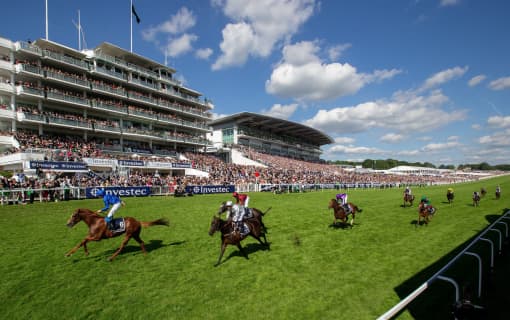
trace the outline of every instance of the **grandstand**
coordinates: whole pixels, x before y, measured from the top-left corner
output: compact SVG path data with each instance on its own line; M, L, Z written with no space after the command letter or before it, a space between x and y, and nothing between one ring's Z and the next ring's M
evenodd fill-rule
M247 164L242 162L240 157L235 157L236 150L252 150L267 154L308 161L318 162L322 153L320 147L335 142L332 138L318 130L301 124L264 115L257 114L249 112L243 112L211 121L210 124L213 130L211 138L215 151L222 150L233 150L234 152L228 160L240 164Z
M103 43L92 50L79 51L51 41L40 39L34 42L13 41L0 37L0 144L5 155L0 160L0 168L17 172L33 173L37 169L57 169L61 171L125 171L131 168L163 172L173 175L182 175L190 166L180 154L184 152L196 152L205 150L209 145L206 135L213 105L198 92L185 86L173 77L176 71L166 66L108 43ZM64 165L59 161L75 161L75 166Z

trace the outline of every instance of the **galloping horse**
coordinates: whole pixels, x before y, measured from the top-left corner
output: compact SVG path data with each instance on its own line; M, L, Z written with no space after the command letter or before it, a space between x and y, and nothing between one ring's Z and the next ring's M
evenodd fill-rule
M428 221L429 223L431 216L432 218L436 211L436 209L430 205L426 207L425 208L424 203L420 203L418 208L419 216L418 214L418 219L416 225L419 225L421 220L423 220L426 225L428 225Z
M480 195L478 194L474 194L472 198L473 202L473 206L475 206L475 207L479 206L480 200Z
M448 202L449 203L451 204L453 201L454 197L454 193L449 191L448 191L446 195Z
M113 232L108 229L103 217L99 215L94 211L82 208L75 210L66 225L71 228L82 220L89 228L88 236L76 246L68 252L65 256L69 256L76 252L79 248L83 246L86 255L88 255L87 242L92 241L97 241L118 236L124 233L126 234L119 248L108 260L111 261L117 256L132 237L139 243L144 254L147 253L143 242L140 237L141 228L156 225L163 225L168 226L169 222L163 218L149 222L142 222L130 217L124 217L125 232Z
M343 223L347 223L348 219L348 215L352 215L352 217L350 222L351 228L354 223L356 212L362 212L362 209L350 202L348 204L351 210L351 212L347 214L342 206L337 203L336 199L331 199L329 202L328 209L333 209L334 211L334 218L333 225L336 225L337 220L341 220Z
M210 227L209 232L210 237L217 231L221 231L221 248L219 257L217 262L215 266L219 265L227 245L236 245L241 253L248 259L248 257L244 251L240 243L245 238L249 235L256 239L261 244L265 246L269 249L269 244L263 231L262 226L256 219L247 220L243 223L247 224L250 231L248 234L243 235L238 231L235 230L233 222L229 221L222 220L219 215L213 217ZM264 242L261 240L261 236L264 240Z
M258 221L261 225L263 231L266 232L267 230L262 220L262 219L266 213L267 214L271 209L271 207L270 207L264 212L256 208L248 208L248 209L251 214L249 214L245 215L245 220L248 221L251 219L254 219ZM227 208L225 200L220 206L220 207L217 214L220 215L228 210L227 209Z
M415 196L411 194L405 193L404 194L404 207L406 207L406 203L409 203L411 207L413 204L413 202L415 198Z
M481 197L485 197L485 196L487 192L487 190L486 189L482 187L480 190Z
M497 190L495 193L495 196L496 200L499 200L501 195L501 192Z

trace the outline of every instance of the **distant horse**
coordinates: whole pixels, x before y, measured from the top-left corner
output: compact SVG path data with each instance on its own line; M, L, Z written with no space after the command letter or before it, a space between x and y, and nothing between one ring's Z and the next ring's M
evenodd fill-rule
M163 225L168 226L169 222L163 218L149 222L142 222L130 217L124 217L125 231L119 232L113 232L107 229L107 225L103 217L99 215L94 211L82 208L80 209L76 209L68 221L67 226L71 228L82 220L89 228L88 236L66 254L66 256L70 256L83 246L86 255L88 255L87 242L92 241L97 241L118 236L125 233L125 236L119 248L108 260L111 261L119 254L131 238L132 236L139 244L144 254L147 253L143 242L140 237L141 228L156 225Z
M406 203L409 203L411 207L413 204L413 202L415 198L415 196L411 194L405 193L404 194L404 199L403 197L404 203L404 207L406 207Z
M472 198L473 202L473 206L477 207L478 205L479 207L480 200L481 198L479 194L474 194Z
M219 265L227 245L236 245L241 253L248 259L248 257L244 251L240 243L245 238L249 235L256 239L259 243L265 246L269 249L269 244L264 233L261 225L255 218L250 221L245 221L250 231L249 234L243 235L238 231L235 230L233 221L227 221L223 220L218 216L214 216L211 222L209 233L210 237L217 231L221 231L221 248L219 257L217 262L215 266ZM263 241L261 240L261 236L265 240Z
M449 203L451 204L453 202L454 198L454 193L449 191L448 191L446 195L448 202Z
M245 215L245 220L255 219L256 220L261 224L262 228L262 229L265 233L267 230L262 220L262 219L266 213L267 214L271 209L271 207L270 207L264 212L256 208L247 208L249 213ZM222 202L219 209L217 214L220 215L225 212L226 212L228 207L226 206L226 202Z
M495 193L495 197L498 201L500 199L501 193L500 191L496 191Z
M482 187L480 190L481 197L485 197L485 196L487 192L487 190L486 189Z
M350 208L351 213L346 213L344 208L340 205L338 203L335 199L331 199L329 202L328 209L333 209L334 211L334 218L333 225L336 225L337 221L337 220L341 220L343 223L347 223L349 214L353 216L352 217L350 222L351 228L354 223L355 216L357 212L362 212L362 209L350 202L348 204Z
M433 206L425 206L424 203L420 203L418 207L418 211L419 213L417 223L416 225L419 225L422 219L427 226L430 221L430 220L433 216L435 214L436 210Z

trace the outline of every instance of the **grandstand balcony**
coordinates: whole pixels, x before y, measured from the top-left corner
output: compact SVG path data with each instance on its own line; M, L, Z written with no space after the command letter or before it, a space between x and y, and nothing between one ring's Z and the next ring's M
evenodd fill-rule
M13 120L16 119L16 114L13 110L7 109L0 109L0 118L5 119L9 119Z
M17 95L24 96L30 96L39 98L43 98L44 96L44 90L40 89L41 88L36 88L22 85L18 85L17 87L16 85L16 91Z
M41 123L42 124L46 123L46 117L43 115L39 114L27 113L21 112L17 112L17 120L21 122Z
M88 71L89 69L89 64L85 61L66 55L56 52L45 49L43 50L42 51L42 57L43 59L55 61L66 65L70 67L77 68L84 71Z
M51 125L54 125L63 127L67 127L78 128L88 130L92 130L92 124L88 122L84 121L67 119L63 118L55 117L51 116L47 116L47 123Z
M97 66L89 72L95 74L99 74L106 77L107 78L119 81L123 81L123 82L127 80L127 75L123 73L115 71L115 70L104 68L106 67Z
M145 89L157 90L157 85L153 82L154 83L145 82L147 81L142 81L138 79L137 79L132 78L128 80L128 83L132 84Z
M136 65L131 63L127 63L127 66L130 71L134 71L135 73L148 78L153 78L151 79L155 80L159 78L159 74L155 72L150 70Z
M45 70L44 73L45 77L48 79L59 82L65 84L70 85L74 87L78 87L84 89L90 89L89 81L69 76L59 73L47 70Z
M105 125L96 123L94 125L94 131L98 132L109 133L113 133L120 134L121 132L121 131L120 127L116 126Z
M80 106L90 107L90 104L88 99L82 97L64 94L59 92L54 92L50 91L46 93L48 101L49 100L59 102L71 105Z
M154 120L156 120L158 117L154 114L148 113L150 112L145 112L137 110L130 110L128 107L128 113L129 115L145 119Z
M133 101L151 105L157 105L157 100L150 97L145 96L140 94L137 94L133 92L128 92L128 98Z
M16 42L14 46L16 51L18 51L26 53L40 57L42 57L42 50L38 47L31 44L30 43L21 41L22 42Z
M3 60L0 60L0 69L12 72L14 68L12 62Z
M0 37L0 47L6 48L10 50L13 50L14 47L13 42L7 39Z
M101 109L107 111L113 112L119 114L127 114L127 108L122 106L111 104L105 103L95 100L93 100L92 103L92 107L94 108Z
M210 115L206 112L202 112L198 110L195 110L189 107L184 107L180 105L172 103L169 102L163 99L159 99L158 102L158 106L162 106L170 110L179 112L179 113L191 115L200 117L204 120L210 120Z
M8 83L0 82L0 92L12 94L14 91L14 87L10 84Z
M95 91L108 94L110 95L114 95L120 98L125 98L127 97L127 93L125 89L121 87L114 88L114 87L102 84L100 84L92 82L91 85L92 90Z
M28 64L16 64L15 67L15 72L18 73L24 74L28 74L33 76L42 77L43 75L41 68L39 66Z

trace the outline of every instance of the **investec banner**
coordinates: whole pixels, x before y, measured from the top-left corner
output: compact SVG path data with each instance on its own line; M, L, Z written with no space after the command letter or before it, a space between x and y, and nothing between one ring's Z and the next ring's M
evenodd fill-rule
M134 196L138 197L143 196L147 196L151 194L151 190L150 187L104 187L106 194L112 194L117 195L121 197L130 197ZM99 187L94 187L92 188L86 188L86 198L96 198L98 190L103 189Z
M233 185L224 186L222 185L212 185L196 186L190 185L192 186L186 186L185 191L187 192L185 193L202 194L224 193L230 193L235 191L235 186Z
M144 161L138 160L118 160L118 164L121 166L130 167L143 167L144 165Z
M69 162L61 161L63 162L55 161L30 161L30 168L35 169L39 168L40 169L53 170L60 171L58 170L75 171L87 171L88 169L87 164L82 162Z

